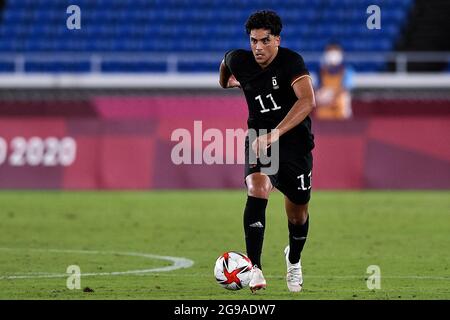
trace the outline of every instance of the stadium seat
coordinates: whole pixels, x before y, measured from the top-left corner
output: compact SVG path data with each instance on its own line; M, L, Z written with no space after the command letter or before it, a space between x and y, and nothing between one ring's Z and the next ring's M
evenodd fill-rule
M239 0L98 0L79 0L72 2L81 7L81 30L67 30L66 25L68 2L51 0L15 0L6 2L0 23L0 52L10 53L75 52L86 54L94 54L130 52L140 52L162 54L191 52L198 52L204 55L222 53L232 48L248 46L248 39L245 33L244 23L249 14L259 8L268 8L276 10L284 20L283 44L297 51L321 52L330 40L341 42L346 51L388 51L392 49L407 16L412 0L383 1L383 32L373 30L369 32L365 24L367 6L373 3L369 0L331 0L325 1L289 0L284 1L272 0L243 1ZM55 61L49 61L49 65L36 66L31 63L26 70L32 72L84 72L86 66ZM200 57L200 61L183 62L177 69L182 72L190 72L217 71L217 65L203 62ZM131 63L113 62L104 62L102 69L106 72L132 72L141 71L138 66ZM356 65L357 71L361 70L382 71L385 65L377 63L370 66ZM162 72L166 66L142 63L142 70ZM10 64L0 66L0 73L10 69Z

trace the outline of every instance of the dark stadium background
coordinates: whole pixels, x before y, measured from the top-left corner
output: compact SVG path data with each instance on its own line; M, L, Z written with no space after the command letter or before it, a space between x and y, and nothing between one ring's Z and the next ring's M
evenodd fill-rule
M0 188L72 189L127 189L242 188L242 165L173 165L169 153L176 143L170 140L171 132L180 127L193 131L193 120L202 120L203 132L209 128L245 128L246 106L240 90L220 90L217 81L218 64L228 49L249 46L243 25L248 15L256 9L269 8L276 10L283 19L282 45L294 49L303 55L308 68L316 79L322 50L329 41L339 41L346 53L346 60L356 71L352 105L354 117L347 121L314 121L313 129L316 136L314 187L318 189L411 188L450 188L448 135L450 104L449 43L447 33L449 4L445 1L396 0L392 1L234 1L142 1L90 1L18 0L2 2L0 29ZM43 158L53 151L45 144L48 137L73 138L76 145L74 159L65 164L56 161L46 165ZM368 30L366 8L372 4L380 5L381 12L381 29ZM81 28L69 30L66 23L71 13L65 12L70 5L78 5L81 12ZM32 137L38 137L37 142L29 144ZM15 152L18 162L11 160Z

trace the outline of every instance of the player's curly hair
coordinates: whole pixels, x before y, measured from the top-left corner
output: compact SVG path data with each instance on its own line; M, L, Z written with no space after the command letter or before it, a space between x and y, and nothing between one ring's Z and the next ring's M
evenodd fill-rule
M282 28L282 23L281 19L274 11L266 10L262 10L254 13L249 17L245 25L246 31L249 36L251 30L256 29L265 29L270 30L271 34L275 36L279 36L281 32Z

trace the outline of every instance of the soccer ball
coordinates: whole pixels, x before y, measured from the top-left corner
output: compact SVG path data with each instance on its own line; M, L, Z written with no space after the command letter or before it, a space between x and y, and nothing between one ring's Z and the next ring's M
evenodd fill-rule
M229 251L221 255L216 261L214 270L214 274L217 281L219 285L226 289L231 290L239 290L249 285L251 278L251 271L253 267L252 263L249 258L245 255L239 252Z

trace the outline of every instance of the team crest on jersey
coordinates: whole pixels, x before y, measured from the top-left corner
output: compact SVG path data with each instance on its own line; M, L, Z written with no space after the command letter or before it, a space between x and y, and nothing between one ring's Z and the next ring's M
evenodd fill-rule
M272 79L273 89L279 89L279 87L277 81L276 76L273 76Z

